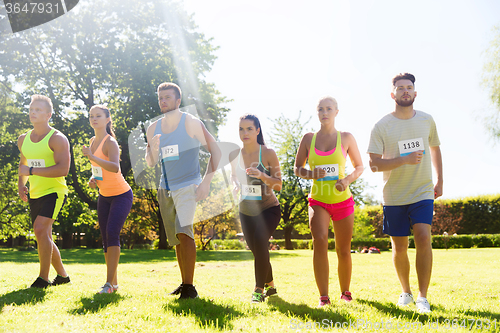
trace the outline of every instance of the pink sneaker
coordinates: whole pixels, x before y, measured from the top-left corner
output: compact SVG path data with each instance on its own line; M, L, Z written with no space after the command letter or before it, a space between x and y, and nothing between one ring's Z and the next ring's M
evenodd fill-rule
M331 304L330 299L328 296L320 296L320 300L318 306L318 307L322 307L328 305L330 305Z
M345 301L347 302L351 302L352 300L351 292L347 291L344 292L343 291L340 299Z

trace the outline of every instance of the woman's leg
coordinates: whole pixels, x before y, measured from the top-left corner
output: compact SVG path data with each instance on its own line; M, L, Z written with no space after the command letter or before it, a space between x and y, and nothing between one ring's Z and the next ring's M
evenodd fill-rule
M354 214L351 214L343 219L333 222L335 238L335 249L338 260L338 275L341 292L349 291L352 271L351 248L351 241L353 232Z
M309 224L313 240L313 264L315 277L320 296L328 296L329 289L328 285L329 275L328 244L328 230L330 223L330 216L326 209L319 206L315 205L309 207Z
M107 266L107 281L113 285L117 285L117 271L120 255L120 233L132 206L133 196L131 190L118 196L114 197L111 203L109 211L107 227L107 240L108 248L106 260Z

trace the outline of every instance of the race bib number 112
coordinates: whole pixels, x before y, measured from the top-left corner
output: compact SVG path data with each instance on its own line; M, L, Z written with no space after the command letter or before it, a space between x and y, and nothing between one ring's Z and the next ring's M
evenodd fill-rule
M178 145L168 145L170 146L162 147L162 157L164 161L168 161L179 160L179 150Z

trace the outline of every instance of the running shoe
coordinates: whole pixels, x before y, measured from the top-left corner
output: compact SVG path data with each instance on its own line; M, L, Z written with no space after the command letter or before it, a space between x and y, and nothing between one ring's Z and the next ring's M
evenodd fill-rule
M64 284L70 283L70 279L69 276L65 277L62 277L62 276L58 274L54 279L51 284L54 286Z
M412 294L402 292L399 298L397 305L400 306L407 306L412 303L414 302Z
M51 284L51 283L47 281L40 277L38 277L32 284L30 287L31 288L46 288L52 285Z
M265 288L264 286L265 291L264 293L265 297L270 297L268 296L276 295L277 293L277 289L275 287L266 285Z
M181 294L183 286L183 283L181 283L176 289L169 293L169 295L176 295Z
M264 302L265 300L265 295L263 293L253 292L252 297L252 303L257 303Z
M115 290L112 285L111 283L107 282L102 286L100 292L99 290L98 294L110 294L115 292Z
M194 285L191 285L185 284L182 286L182 290L181 290L179 299L191 299L198 298L198 294Z
M430 305L426 298L424 297L418 297L415 303L417 308L417 311L421 313L429 313L431 312Z
M320 300L318 306L318 307L322 307L328 305L332 304L331 303L329 296L320 296Z
M351 292L347 291L344 292L343 291L340 299L345 301L347 302L351 302L352 300Z

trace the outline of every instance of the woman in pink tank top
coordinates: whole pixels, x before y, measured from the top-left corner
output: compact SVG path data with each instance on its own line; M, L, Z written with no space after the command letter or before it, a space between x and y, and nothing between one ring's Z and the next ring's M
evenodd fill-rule
M120 254L120 232L132 206L133 198L132 190L122 175L120 168L120 150L114 134L109 110L104 105L94 105L89 112L90 124L94 130L95 135L90 141L90 147L82 147L83 154L88 157L92 165L92 176L88 183L91 188L99 187L99 195L97 204L98 216L107 268L107 281L98 293L112 293L118 290L117 275L117 270Z

